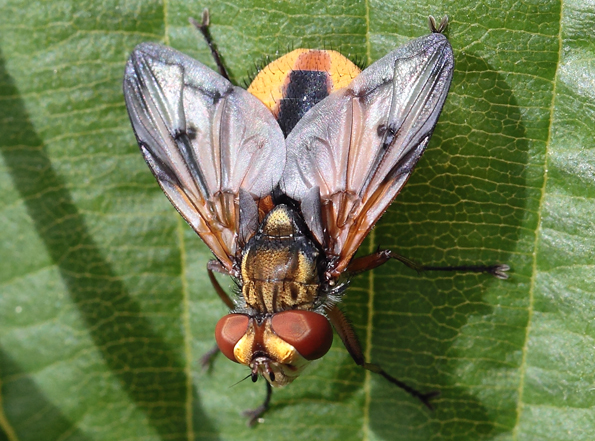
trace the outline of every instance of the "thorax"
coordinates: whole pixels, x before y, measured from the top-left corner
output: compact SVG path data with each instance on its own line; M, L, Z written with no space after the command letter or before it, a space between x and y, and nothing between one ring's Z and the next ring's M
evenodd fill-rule
M312 240L308 237L306 228L299 214L286 205L278 205L264 219L257 232L246 245L241 262L242 294L248 306L261 313L272 313L292 309L310 310L315 308L321 285L319 271L320 253Z

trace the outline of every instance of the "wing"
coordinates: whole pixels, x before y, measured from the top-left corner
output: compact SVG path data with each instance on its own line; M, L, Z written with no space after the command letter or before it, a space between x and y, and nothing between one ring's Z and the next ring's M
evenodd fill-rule
M367 68L344 89L335 92L312 108L299 122L287 138L287 163L280 184L286 194L301 202L302 210L307 223L329 254L336 257L331 274L335 277L343 271L367 234L402 188L425 149L436 124L449 89L454 65L451 46L442 34L434 33L415 40L389 54ZM316 206L321 207L319 215Z
M231 274L237 251L238 232L255 223L253 219L240 219L240 211L251 216L257 213L255 200L266 197L278 183L284 167L286 154L284 137L271 112L256 98L197 61L173 49L155 44L144 43L135 48L127 64L124 79L124 93L128 111L137 140L146 161L166 195L184 218L200 236Z

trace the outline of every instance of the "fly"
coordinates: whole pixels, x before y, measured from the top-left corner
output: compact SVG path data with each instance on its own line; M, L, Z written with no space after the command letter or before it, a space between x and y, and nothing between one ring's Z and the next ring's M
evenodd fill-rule
M310 362L325 355L332 345L333 327L357 365L384 377L431 408L430 401L438 392L421 393L365 359L354 330L338 306L353 275L375 268L394 258L417 270L452 270L486 272L505 280L508 265L444 267L422 266L387 249L353 258L363 240L404 186L431 137L449 90L454 66L452 48L442 32L447 23L446 16L438 26L430 16L431 34L415 39L385 56L362 71L338 52L298 49L270 64L255 79L248 90L232 85L208 33L209 12L205 10L201 24L194 23L206 38L219 68L219 74L175 49L145 42L135 48L125 68L124 93L129 116L142 154L166 196L216 256L207 267L214 289L231 311L217 323L215 335L218 347L228 359L248 366L253 382L263 376L268 390L264 404L247 414L253 424L268 407L273 387L285 386L295 380ZM232 299L217 283L213 271L233 277L239 289Z

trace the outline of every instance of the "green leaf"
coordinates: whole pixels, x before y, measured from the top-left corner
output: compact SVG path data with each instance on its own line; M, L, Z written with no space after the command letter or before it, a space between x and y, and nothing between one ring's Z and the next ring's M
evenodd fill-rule
M0 2L0 344L0 440L292 440L296 439L353 440L591 440L595 432L594 281L595 117L595 53L592 2L446 1L442 2L326 1L290 2L251 0L192 2L100 1ZM124 106L121 85L125 59L140 41L162 41L213 66L207 47L186 19L200 16L203 6L211 9L213 35L235 82L245 81L263 56L274 57L292 47L330 47L368 63L410 39L427 33L427 15L451 17L447 33L455 51L456 70L449 98L429 148L406 187L364 245L363 253L380 245L427 264L510 263L511 279L503 281L480 274L416 273L393 261L355 280L342 304L371 360L421 391L441 390L433 412L384 380L355 366L337 338L329 354L292 385L275 393L270 411L256 428L248 429L239 412L258 405L264 396L263 384L237 383L248 371L219 356L210 371L202 372L198 358L212 347L215 322L226 312L210 285L204 268L211 254L164 198L138 151Z

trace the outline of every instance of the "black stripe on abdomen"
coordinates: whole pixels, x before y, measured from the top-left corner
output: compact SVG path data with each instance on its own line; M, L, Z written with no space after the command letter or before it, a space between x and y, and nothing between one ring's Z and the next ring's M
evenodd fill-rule
M280 126L285 136L287 136L306 112L316 104L329 95L330 81L328 73L323 71L296 70L289 73L289 81L285 89L284 97L280 101L279 111L277 119Z

